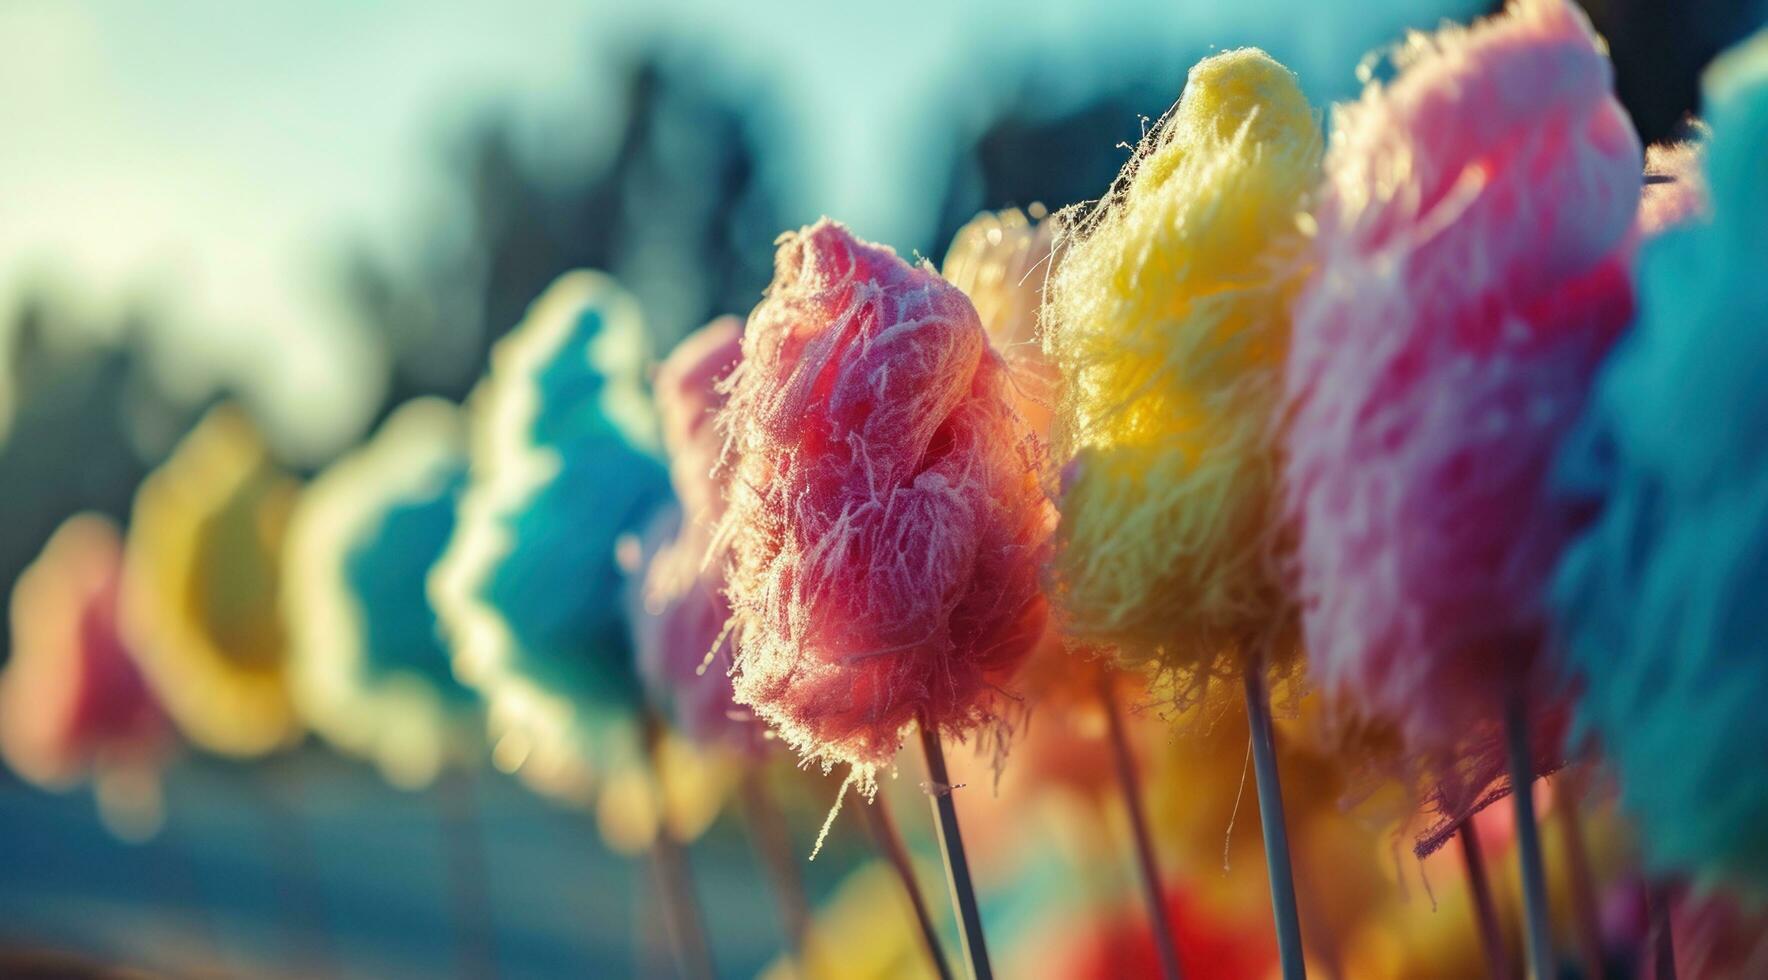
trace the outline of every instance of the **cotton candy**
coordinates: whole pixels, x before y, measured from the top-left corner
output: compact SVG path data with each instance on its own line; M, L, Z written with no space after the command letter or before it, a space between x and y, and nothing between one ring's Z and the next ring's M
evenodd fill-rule
M1046 282L1053 266L1052 255L1057 221L1029 217L1017 208L980 214L957 231L942 263L942 276L969 296L992 343L1009 367L1018 412L1037 436L1048 441L1059 380L1042 349L1038 322Z
M1768 767L1763 766L1768 727L1762 699L1768 686L1768 506L1768 406L1768 286L1760 262L1768 245L1768 187L1761 178L1762 147L1768 136L1768 40L1766 33L1719 59L1705 75L1705 101L1712 134L1705 156L1711 219L1671 230L1646 247L1640 261L1640 312L1634 330L1604 369L1578 438L1569 443L1558 474L1564 494L1600 515L1566 551L1553 586L1553 603L1572 675L1581 691L1576 703L1577 728L1598 744L1618 777L1621 806L1641 825L1640 841L1649 869L1708 882L1727 881L1768 894Z
M665 707L673 723L692 740L757 756L765 747L764 727L735 702L731 678L730 607L724 596L723 563L709 557L712 524L722 516L724 487L717 471L723 443L713 418L725 400L720 386L741 359L741 322L732 316L717 320L683 340L658 369L656 395L673 486L680 504L660 510L647 534L629 600L640 676L653 700Z
M950 737L962 737L996 717L996 693L1042 633L1046 613L1037 580L1052 514L1038 480L1040 445L1013 409L1005 364L991 349L970 300L928 269L911 267L887 248L863 243L838 224L826 220L781 238L772 286L749 320L720 425L729 440L729 496L717 543L728 553L727 583L736 629L736 699L750 706L810 761L850 764L862 783L892 759L906 727L918 718Z
M1640 143L1612 91L1611 69L1584 16L1562 0L1520 0L1489 21L1412 38L1396 58L1399 75L1338 110L1316 219L1315 270L1298 299L1286 381L1288 412L1285 511L1298 541L1293 565L1312 677L1332 698L1397 724L1410 752L1496 771L1476 743L1494 749L1507 702L1527 689L1538 719L1553 717L1542 672L1546 579L1579 514L1551 500L1544 482L1553 454L1581 410L1594 369L1632 313L1629 266L1643 161Z
M258 431L239 409L225 404L211 411L137 490L126 549L123 597L125 636L154 692L185 736L203 749L240 758L260 755L296 742L303 730L292 704L287 673L287 637L279 604L281 565L287 522L299 487L271 459Z
M1046 351L1064 380L1054 440L1063 471L1053 588L1065 630L1080 641L1115 646L1128 661L1149 663L1181 679L1180 693L1237 670L1253 643L1269 644L1272 662L1282 664L1292 651L1280 638L1286 600L1274 564L1275 414L1289 323L1288 303L1304 271L1298 220L1318 179L1321 139L1318 121L1290 72L1261 51L1243 48L1208 58L1191 69L1183 98L1114 185L1114 193L1069 234L1061 263L1048 284L1043 326Z
M481 725L470 693L455 681L434 612L425 595L424 578L453 533L457 506L467 475L465 422L459 409L441 399L423 398L401 405L367 444L332 464L305 489L291 519L283 588L291 638L291 666L297 706L311 727L341 749L375 762L393 784L415 788L431 782L444 764L475 762L473 733Z
M635 755L641 699L624 610L617 547L624 536L635 534L668 496L666 472L657 455L656 418L642 379L647 357L644 329L635 302L609 278L584 270L561 277L532 305L525 320L493 350L491 370L469 405L471 472L453 537L429 577L429 592L453 653L454 674L485 698L497 762L546 790L581 799L592 775Z
M37 559L22 572L11 596L12 656L0 674L0 753L15 772L35 784L59 790L111 765L158 766L172 746L171 726L135 664L119 632L118 607L123 555L121 536L109 518L84 513L62 523Z

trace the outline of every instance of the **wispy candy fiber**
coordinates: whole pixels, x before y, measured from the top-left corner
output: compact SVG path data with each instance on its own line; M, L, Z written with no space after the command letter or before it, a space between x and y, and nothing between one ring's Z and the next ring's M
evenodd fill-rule
M471 472L455 534L429 579L430 595L449 638L457 676L486 699L499 763L520 767L533 783L580 796L589 774L631 757L637 749L637 715L641 701L622 599L622 579L615 552L622 536L636 532L668 496L666 472L656 457L656 419L642 381L646 360L645 334L635 302L607 277L581 270L560 278L532 305L525 320L493 350L491 370L470 403Z
M123 595L125 634L157 696L185 736L203 749L232 756L256 756L294 743L303 731L292 704L287 673L287 636L279 603L281 570L287 523L299 487L274 464L256 428L239 409L225 404L211 411L137 490L127 543Z
M1289 322L1288 303L1304 272L1299 218L1319 177L1320 124L1290 72L1261 51L1243 48L1206 59L1191 69L1183 97L1162 126L1143 145L1106 202L1079 224L1048 287L1044 344L1065 382L1056 425L1057 459L1065 459L1053 586L1065 629L1080 640L1116 646L1126 659L1149 662L1182 678L1182 692L1239 667L1250 642L1272 636L1286 604L1273 558L1276 475L1275 421Z
M728 589L737 628L736 693L807 758L825 764L850 763L862 783L895 755L903 730L920 715L946 735L959 738L994 717L995 693L1039 638L1046 614L1036 579L1052 515L1037 478L1040 446L1014 411L1005 364L991 349L969 299L928 269L911 267L887 248L859 242L844 227L826 220L780 239L773 285L751 316L720 424L729 439L730 493L719 542L728 548Z
M1286 504L1299 544L1294 564L1312 675L1329 694L1396 723L1413 751L1447 750L1494 734L1514 693L1550 690L1540 672L1547 577L1578 516L1548 495L1545 478L1554 452L1581 409L1596 365L1633 312L1629 266L1643 161L1639 141L1612 91L1610 67L1582 14L1562 0L1522 0L1477 26L1412 37L1396 57L1399 76L1338 111L1316 218L1315 271L1298 301L1289 363Z
M414 787L430 782L446 762L474 761L470 748L482 742L472 696L454 680L437 619L425 593L425 577L454 532L456 509L467 477L465 420L459 410L441 399L417 399L398 408L367 445L334 463L304 491L291 520L284 591L291 641L291 665L297 706L308 723L336 746L373 761L395 785Z
M717 470L724 443L713 418L725 401L721 385L741 360L741 321L725 316L684 339L660 366L656 380L656 396L672 483L680 504L659 511L646 534L629 599L640 676L651 699L664 706L675 725L692 740L757 754L764 746L764 729L748 710L735 705L731 676L730 604L725 600L723 562L709 556L712 524L723 516L723 480Z
M1768 186L1761 171L1762 147L1768 136L1768 34L1759 36L1715 62L1704 79L1711 136L1705 153L1711 219L1671 230L1646 246L1640 263L1640 311L1636 327L1605 368L1578 439L1569 444L1559 476L1572 501L1599 510L1599 518L1565 551L1552 594L1571 670L1581 690L1575 709L1579 730L1596 739L1617 776L1622 806L1641 824L1640 844L1652 870L1708 881L1723 880L1768 895L1768 766L1768 714L1761 705L1768 681L1768 484L1768 284L1761 265L1768 248Z

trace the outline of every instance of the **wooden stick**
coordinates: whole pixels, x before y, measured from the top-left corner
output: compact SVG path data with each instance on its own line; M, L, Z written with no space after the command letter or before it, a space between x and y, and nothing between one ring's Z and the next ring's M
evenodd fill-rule
M298 797L300 793L298 768L300 759L285 758L260 763L248 775L265 811L267 832L277 866L276 885L291 962L301 964L302 975L329 977L339 975L338 959L316 867L307 820L303 813L283 795L284 791L277 784L277 772L289 783L288 792Z
M1457 835L1469 884L1469 890L1481 944L1491 976L1498 978L1509 978L1511 966L1496 912L1490 881L1484 865L1483 849L1473 820L1469 816L1458 828Z
M1525 701L1520 692L1511 699L1506 712L1506 731L1513 802L1518 840L1518 852L1523 888L1527 946L1527 961L1536 980L1551 980L1556 976L1548 914L1547 891L1539 830L1535 817L1533 783L1535 777Z
M661 754L662 726L658 719L648 716L642 722L644 739L658 794L658 827L651 849L651 863L661 895L665 923L680 976L692 980L711 980L716 974L699 904L685 850L673 835L664 785L664 766Z
M488 980L498 975L495 924L489 880L489 867L472 771L467 763L451 767L440 776L437 788L441 803L445 861L456 931L461 977Z
M1677 974L1671 918L1671 896L1668 889L1660 884L1653 884L1647 887L1646 896L1649 925L1648 941L1652 949L1654 965L1653 980L1676 980Z
M973 980L992 980L992 972L979 910L963 844L952 795L952 788L937 731L923 715L918 725L932 792L932 805L953 904L959 915L961 948L970 965Z
M1554 803L1555 819L1564 845L1573 899L1573 916L1587 980L1602 980L1605 976L1596 895L1587 845L1578 813L1582 787L1576 775L1569 771L1563 771L1553 782L1557 792Z
M809 905L782 813L767 786L762 764L750 765L741 778L739 792L744 809L747 829L754 848L770 880L788 947L792 958L802 965L810 924Z
M1117 705L1110 672L1101 664L1097 672L1100 700L1105 713L1111 751L1130 824L1138 867L1163 976L1168 980L1179 980L1182 976L1180 961L1143 807L1139 783L1131 750Z
M1244 672L1245 693L1257 790L1283 980L1302 980L1306 973L1298 910L1274 744L1274 737L1263 673L1262 658L1257 658Z
M901 882L909 899L928 956L941 980L953 980L953 975L941 944L924 895L918 883L906 848L884 801L878 799L860 805L875 841Z

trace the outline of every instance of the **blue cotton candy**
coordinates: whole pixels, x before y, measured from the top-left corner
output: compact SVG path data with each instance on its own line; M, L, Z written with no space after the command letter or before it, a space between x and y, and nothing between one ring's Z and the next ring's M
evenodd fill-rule
M1582 429L1560 463L1561 490L1591 507L1596 520L1564 555L1552 598L1574 680L1581 687L1575 736L1596 740L1618 777L1622 805L1639 822L1646 860L1653 871L1768 891L1768 274L1768 176L1762 151L1768 146L1768 36L1767 31L1724 56L1708 70L1704 86L1712 137L1706 152L1712 218L1668 231L1646 245L1641 256L1639 318L1633 331L1606 367Z
M430 592L453 647L455 672L488 701L495 761L562 795L580 795L592 773L623 762L635 746L639 691L624 610L617 550L669 496L666 470L659 460L654 410L642 379L648 362L643 325L635 302L605 275L576 271L561 278L532 306L526 318L493 352L490 374L473 397L472 472L455 537L430 579Z

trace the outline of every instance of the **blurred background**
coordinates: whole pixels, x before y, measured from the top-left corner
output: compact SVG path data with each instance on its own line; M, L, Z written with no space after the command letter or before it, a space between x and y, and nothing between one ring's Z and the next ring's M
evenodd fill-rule
M485 368L488 349L560 272L584 266L609 270L639 296L658 352L715 314L748 312L769 278L774 237L826 213L905 253L938 260L955 230L981 209L1041 202L1052 209L1101 195L1148 123L1178 96L1189 64L1213 50L1256 43L1293 68L1318 105L1355 96L1366 54L1444 18L1464 19L1492 5L1452 0L1239 0L1233 3L896 0L892 5L656 0L641 4L523 0L496 4L3 0L0 14L0 586L8 589L62 519L86 509L126 520L136 486L212 403L233 397L259 421L284 465L311 475L416 394L462 398ZM462 818L486 838L498 967L504 976L642 975L660 954L656 929L632 898L643 869L607 852L581 816L538 800L490 769L471 782L472 808L388 788L368 769L312 747L268 761L274 780L245 779L242 766L188 755L168 775L166 827L147 845L120 844L102 830L87 790L51 796L0 773L0 942L72 952L178 974L201 962L244 974L321 969L353 976L430 976L452 971L456 960L436 843ZM1647 141L1673 136L1695 105L1699 67L1762 20L1764 3L1592 0L1589 11L1611 44L1622 94ZM753 976L779 945L741 836L721 820L694 849L722 969ZM832 894L864 849L841 834L809 870L813 894ZM837 784L805 777L791 831L807 842ZM932 855L923 821L904 823L918 851ZM303 877L276 872L292 850Z

